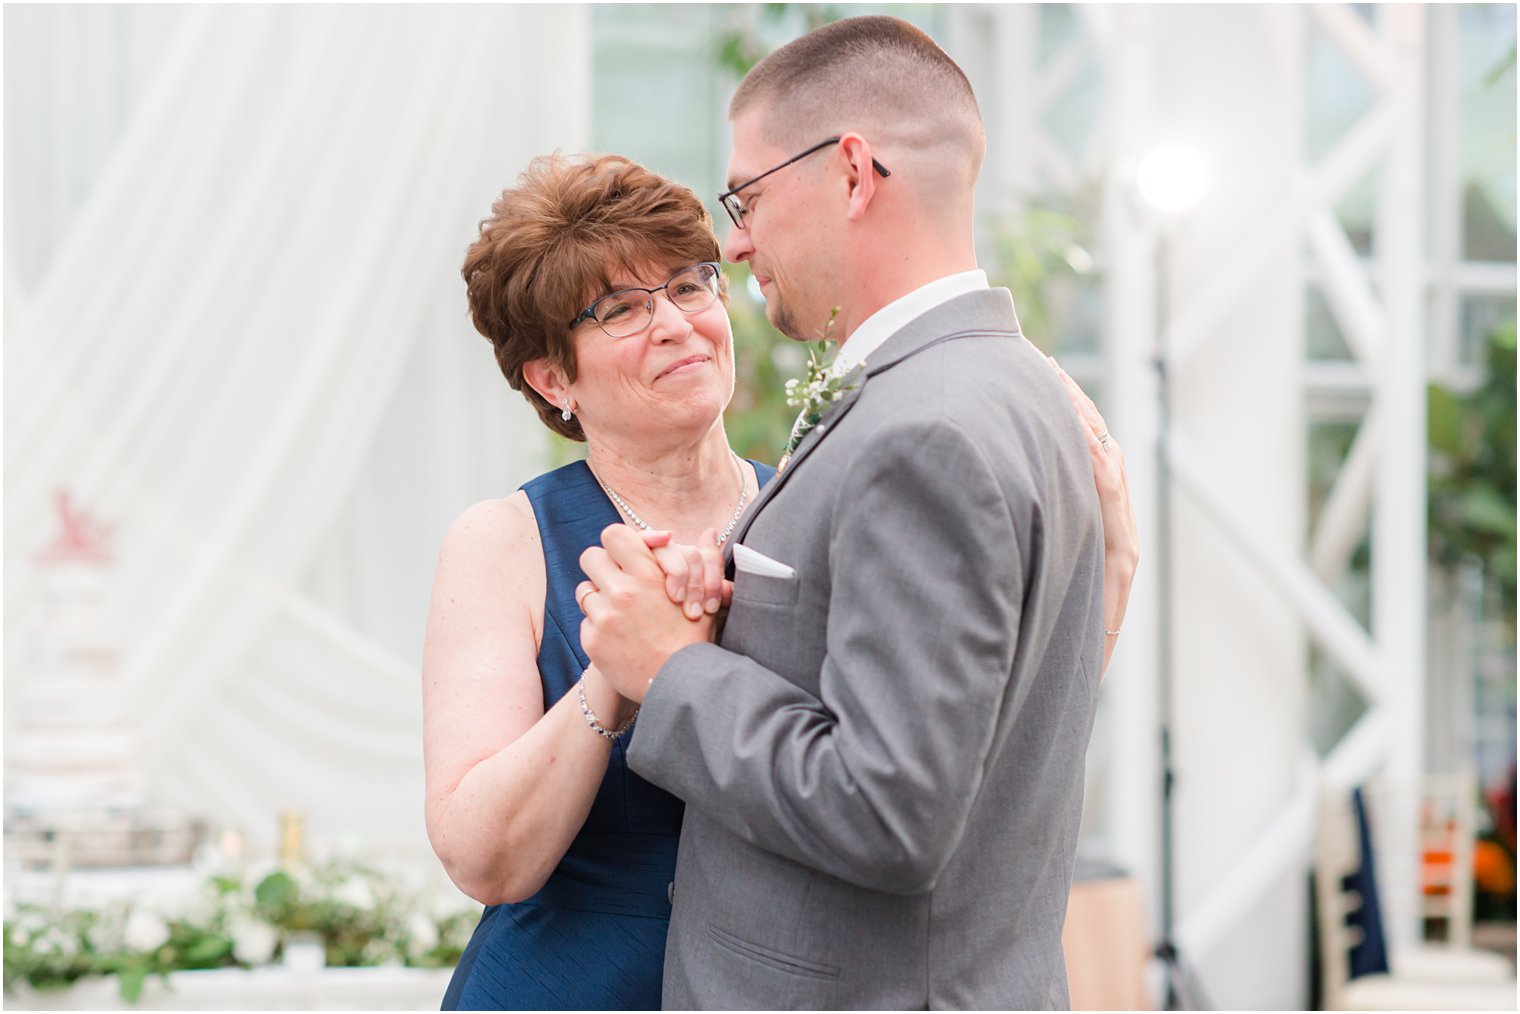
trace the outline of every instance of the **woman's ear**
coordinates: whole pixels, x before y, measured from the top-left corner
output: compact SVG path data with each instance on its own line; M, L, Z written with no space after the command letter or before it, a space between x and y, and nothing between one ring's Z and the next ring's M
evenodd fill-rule
M544 357L526 362L523 368L524 381L551 404L563 410L574 411L576 406L572 404L569 392L569 383L562 369Z

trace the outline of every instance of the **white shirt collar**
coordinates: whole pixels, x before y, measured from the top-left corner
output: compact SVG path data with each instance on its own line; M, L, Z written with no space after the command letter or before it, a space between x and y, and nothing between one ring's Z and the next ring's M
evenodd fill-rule
M958 296L990 287L984 270L975 269L938 278L904 295L876 311L858 326L839 349L834 362L842 369L851 369L863 362L890 337L917 317Z

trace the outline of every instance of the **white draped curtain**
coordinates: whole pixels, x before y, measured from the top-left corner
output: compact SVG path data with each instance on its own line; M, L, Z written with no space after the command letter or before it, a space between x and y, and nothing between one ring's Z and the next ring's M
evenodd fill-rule
M145 737L151 799L272 839L278 809L303 810L310 835L403 852L423 849L419 659L432 563L447 523L473 500L504 495L543 466L545 434L470 325L457 267L492 199L538 153L582 148L589 134L589 36L584 9L530 6L16 8L6 11L5 649L6 699L25 681L38 618L38 572L32 558L51 536L55 489L116 528L109 608L120 641L121 673ZM101 61L100 55L148 52L150 60Z

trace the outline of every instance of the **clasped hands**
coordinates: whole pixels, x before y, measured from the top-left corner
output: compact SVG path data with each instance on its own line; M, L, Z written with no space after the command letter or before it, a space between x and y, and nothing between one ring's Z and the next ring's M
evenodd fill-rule
M625 698L641 703L650 682L669 656L682 647L712 640L719 612L729 604L733 584L724 579L724 566L714 530L704 531L697 546L673 545L670 532L639 532L624 524L613 524L602 531L602 545L585 549L579 563L589 579L576 586L575 598L585 616L580 633L581 644L600 675Z

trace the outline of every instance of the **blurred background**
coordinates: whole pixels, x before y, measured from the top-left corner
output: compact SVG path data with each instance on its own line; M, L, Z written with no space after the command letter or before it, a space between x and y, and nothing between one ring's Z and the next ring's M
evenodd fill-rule
M1143 539L1141 569L1090 747L1082 852L1088 881L1122 885L1131 933L1115 945L1069 940L1075 1002L1086 956L1119 946L1093 995L1105 1003L1267 1008L1349 1005L1370 937L1392 954L1514 952L1515 630L1516 13L1512 4L1256 6L624 4L455 7L15 6L4 9L4 646L6 985L56 986L115 971L128 992L155 970L300 961L301 934L317 936L315 963L448 968L474 916L441 877L422 828L419 661L435 553L452 518L578 452L539 425L469 323L458 265L491 201L538 153L622 152L714 199L726 172L728 97L747 67L777 45L835 17L886 10L925 28L968 72L990 141L979 193L981 263L1014 293L1026 333L1085 385L1124 448ZM804 356L770 330L743 266L730 266L739 387L727 421L737 451L774 462L792 417L780 392ZM170 903L214 873L273 939L190 917ZM1340 875L1369 871L1377 853L1383 933L1344 930ZM1350 792L1366 784L1375 845L1359 847ZM1438 982L1492 981L1479 962ZM139 932L101 942L108 916ZM1134 963L1134 992L1104 994Z

